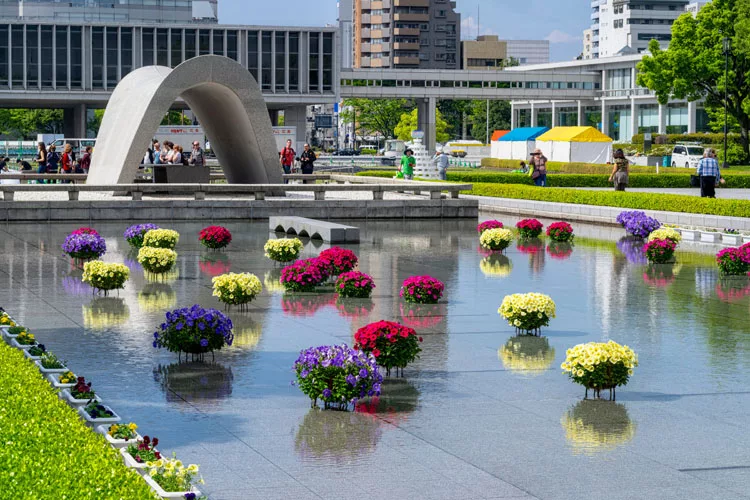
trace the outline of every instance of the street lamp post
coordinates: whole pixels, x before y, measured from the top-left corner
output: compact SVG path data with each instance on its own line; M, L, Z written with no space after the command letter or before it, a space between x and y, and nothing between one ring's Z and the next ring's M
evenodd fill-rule
M724 37L723 40L723 53L725 57L725 90L724 109L725 113L724 132L724 155L723 168L728 168L727 156L728 148L728 88L729 84L728 79L728 61L731 48L730 38Z

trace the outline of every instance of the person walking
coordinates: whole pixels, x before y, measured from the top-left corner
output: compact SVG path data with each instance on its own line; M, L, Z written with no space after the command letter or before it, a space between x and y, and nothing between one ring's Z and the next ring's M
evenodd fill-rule
M544 187L548 184L546 182L547 178L547 170L546 166L548 161L540 149L536 149L531 155L529 162L529 166L531 170L531 177L537 187Z
M204 167L206 166L206 159L204 151L200 146L200 141L194 141L192 150L189 162L190 165Z
M613 163L614 165L613 170L609 178L609 182L613 182L615 191L624 191L629 181L629 174L630 162L626 159L622 149L617 149L613 155Z
M283 170L284 174L291 174L296 154L295 150L292 147L292 140L288 139L285 146L279 154L279 158L280 164ZM284 184L288 183L288 179L285 179Z
M304 150L300 157L302 174L310 175L313 174L314 168L314 163L317 159L315 152L311 149L309 144L304 144Z
M439 180L447 181L447 170L449 166L449 157L446 153L444 149L439 149L433 159L437 166Z
M400 166L399 170L402 174L404 179L409 180L413 180L414 170L416 166L416 160L413 156L413 151L410 149L406 149L402 157Z
M704 153L704 157L700 161L697 168L697 175L700 180L701 197L715 198L715 190L716 186L725 182L721 177L719 166L715 153L712 148L707 148Z
M86 146L83 154L79 164L80 168L84 174L88 174L90 169L91 161L91 157L93 150L92 146Z
M48 153L44 142L39 142L37 156L35 160L38 166L37 171L38 174L47 174L47 159ZM39 179L36 183L43 184L46 182L42 179Z
M73 170L74 162L74 158L71 145L66 143L64 147L63 153L61 157L61 173L66 174L70 174L74 173ZM65 180L61 182L66 184L72 182L69 180Z

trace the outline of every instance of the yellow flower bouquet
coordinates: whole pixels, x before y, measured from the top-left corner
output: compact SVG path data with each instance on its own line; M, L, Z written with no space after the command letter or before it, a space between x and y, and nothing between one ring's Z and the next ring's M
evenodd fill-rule
M228 305L243 305L249 303L261 293L262 287L260 280L254 274L248 273L228 273L213 278L213 296L217 297L220 301Z
M302 242L296 238L284 238L282 239L274 239L267 241L264 247L265 256L270 259L280 263L290 262L296 260L299 256L303 247Z
M549 325L550 319L556 317L556 306L552 298L546 295L532 292L532 293L510 295L505 297L498 311L518 333L533 334L539 335L541 327Z
M490 229L483 232L480 237L480 244L483 249L494 251L501 251L507 248L513 240L514 238L513 232L507 229L496 228L494 229Z
M615 387L623 386L627 384L634 368L639 365L636 353L630 348L611 341L605 343L592 342L575 346L566 351L566 360L561 366L562 370L569 375L572 380L586 388L585 398L587 398L589 389L594 389L594 397L599 397L602 389L610 389L610 399L616 399Z
M138 251L138 261L146 271L156 274L162 274L168 272L174 265L178 254L173 250L166 248L161 248L145 246Z
M12 318L7 314L7 313L3 312L0 315L0 326L3 327L12 327L16 326L16 324Z
M100 261L91 261L84 264L84 269L82 281L90 285L97 290L104 291L105 295L111 290L120 289L124 287L124 283L129 279L130 271L128 267L123 264L111 263L107 263Z
M174 249L178 243L180 235L177 231L166 229L152 229L143 236L143 247L150 247L168 249Z
M678 245L682 239L680 232L672 228L662 226L662 227L654 231L649 234L648 241L658 240L664 240L666 239L671 240Z

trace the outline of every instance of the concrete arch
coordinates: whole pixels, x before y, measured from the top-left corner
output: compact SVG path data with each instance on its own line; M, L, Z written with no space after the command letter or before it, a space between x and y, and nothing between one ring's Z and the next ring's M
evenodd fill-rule
M147 148L164 116L176 100L182 97L201 123L229 183L237 184L282 183L282 178L271 123L265 102L257 83L250 73L238 63L226 57L209 55L193 58L172 69L160 66L143 67L127 75L115 89L107 106L100 129L88 179L88 183L100 185L131 183L143 158Z

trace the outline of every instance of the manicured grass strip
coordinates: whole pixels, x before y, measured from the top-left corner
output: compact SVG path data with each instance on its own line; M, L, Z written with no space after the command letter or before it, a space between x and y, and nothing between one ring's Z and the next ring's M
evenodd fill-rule
M87 428L74 411L58 398L52 387L42 377L38 369L17 350L0 341L0 444L0 497L11 499L51 498L60 499L152 499L155 495L134 470L126 468L119 454L106 443L104 437Z
M666 194L605 191L588 191L560 188L541 188L521 185L503 184L474 183L473 190L462 193L474 195L502 198L542 201L635 209L741 217L750 217L750 200L716 199L700 198L695 196Z

